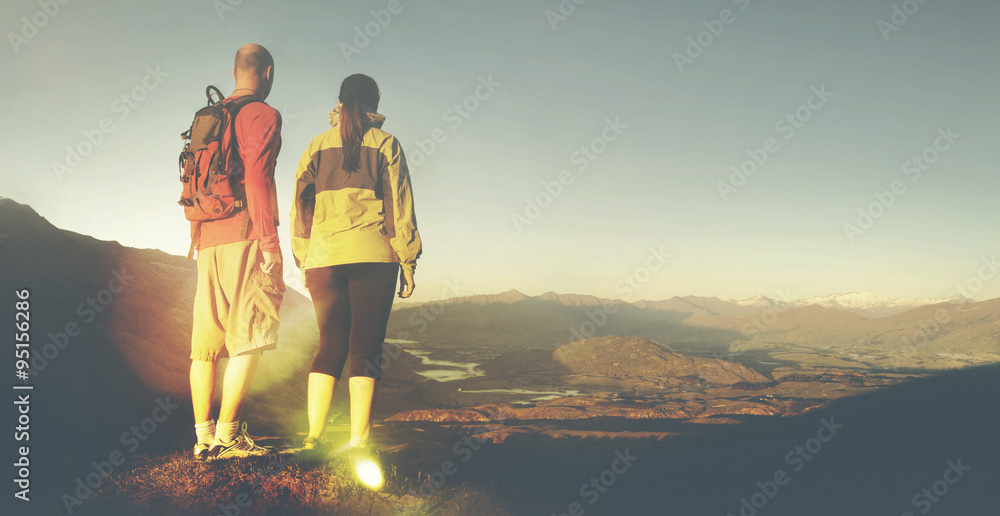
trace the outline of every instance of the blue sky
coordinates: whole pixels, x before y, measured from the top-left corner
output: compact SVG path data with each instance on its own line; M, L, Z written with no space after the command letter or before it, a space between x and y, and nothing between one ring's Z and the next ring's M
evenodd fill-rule
M283 146L277 170L282 240L291 284L298 277L290 258L288 219L295 165L311 137L324 130L341 80L352 72L368 73L380 83L386 130L398 136L410 160L418 220L426 251L418 266L416 301L517 289L530 295L551 291L640 300L691 294L735 299L786 292L797 298L863 289L894 298L953 295L958 284L974 299L1000 297L1000 281L984 263L1000 253L996 168L1000 153L999 3L984 0L803 2L742 0L471 2L448 1L266 2L261 0L69 2L65 5L16 0L0 7L6 46L0 49L4 153L0 194L31 205L56 226L133 246L185 254L188 231L176 201L180 191L175 166L180 140L209 83L231 92L233 54L244 42L262 43L276 59L276 81L268 102L284 114ZM67 146L87 155L67 160Z

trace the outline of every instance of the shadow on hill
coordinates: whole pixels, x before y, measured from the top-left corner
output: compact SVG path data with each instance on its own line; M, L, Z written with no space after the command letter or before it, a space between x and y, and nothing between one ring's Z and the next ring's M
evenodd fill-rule
M745 425L684 426L695 433L659 441L555 439L516 435L507 443L456 455L451 445L443 451L461 467L453 482L494 485L519 514L562 514L577 502L586 514L773 515L850 515L923 513L973 515L995 513L996 481L1000 476L1000 365L954 371L891 387L866 396L844 399L805 416L757 420ZM0 285L2 304L14 303L14 291L30 288L33 377L26 425L30 440L9 440L1 455L11 465L18 460L18 446L29 447L31 502L21 502L9 494L0 506L2 514L65 514L63 494L86 499L90 486L103 484L105 473L144 455L187 449L192 439L190 401L184 396L190 322L192 265L158 251L133 250L54 228L26 206L0 199ZM588 323L587 308L557 307L548 316L538 303L517 302L500 314L477 308L447 307L436 321L414 319L401 309L396 325L413 332L427 324L427 331L416 338L433 341L436 334L473 345L484 333L504 351L520 336L544 330L552 346L570 341L570 329ZM300 329L303 333L281 338L287 351L257 387L265 389L249 416L294 425L304 404L304 382L286 379L301 378L315 340L303 322L283 325L283 330ZM600 330L629 336L641 332L661 342L696 342L672 314L659 321L639 318L638 309L625 307ZM13 433L20 414L9 401L0 424ZM122 290L114 286L113 279L135 275ZM308 314L308 300L285 298ZM710 340L728 341L735 332L719 331ZM662 421L661 431L679 431L674 421ZM657 430L657 422L633 423L649 431ZM619 454L638 458L627 466ZM510 328L509 320L524 321L520 328ZM0 315L13 323L12 312L5 310ZM741 508L743 498L759 507ZM594 477L599 487L583 488Z
M197 275L195 263L157 250L134 249L56 228L27 206L0 197L0 303L8 308L0 311L0 316L12 324L16 291L30 291L30 379L31 391L11 391L10 400L27 393L30 403L27 414L19 414L14 404L0 414L0 424L12 432L21 425L22 440L11 439L0 455L10 465L19 460L21 446L28 447L29 503L7 496L0 506L0 514L65 514L65 495L86 502L90 492L103 485L109 473L116 473L143 455L153 456L189 449L195 439L188 380L192 310ZM290 436L305 427L307 373L318 342L318 331L311 301L289 289L282 305L278 349L265 353L243 413L252 434ZM409 387L405 381L393 383L395 378L412 379L413 356L399 357L383 382L402 392ZM402 407L396 396L375 406L377 418ZM335 406L343 413L347 389L339 389Z
M25 382L34 389L11 393L29 396L28 414L19 414L13 404L0 415L4 428L24 427L21 441L12 439L0 454L9 465L20 459L19 446L28 446L30 490L27 504L8 495L0 508L32 513L49 514L64 512L63 493L84 500L93 486L101 486L108 470L117 470L142 455L188 448L194 439L188 380L191 321L196 272L194 263L156 250L138 250L56 228L29 207L0 198L0 233L7 235L0 244L0 286L5 306L13 307L16 291L30 291L30 378ZM276 423L256 431L288 431L305 407L305 372L317 339L311 303L299 294L288 295L282 313L290 322L282 326L282 345L262 363L246 417ZM5 308L0 315L13 323L13 312ZM287 381L294 375L300 382Z
M392 312L386 335L449 346L493 350L500 352L537 348L552 350L560 346L586 338L613 335L645 337L669 345L681 342L692 348L713 351L725 350L723 344L742 337L740 332L728 329L692 327L684 323L690 314L667 310L648 310L620 301L613 301L603 304L594 298L592 304L567 304L567 299L549 298L529 298L505 301L486 302L479 296L402 307Z
M485 447L463 467L463 482L504 484L501 492L517 514L566 514L576 502L586 514L763 515L871 515L923 513L966 515L992 514L996 507L996 481L1000 476L1000 366L987 366L951 372L890 387L872 394L839 400L826 408L789 418L759 418L745 425L712 425L702 431L658 441L553 439L515 436L502 446ZM664 421L661 431L688 431L693 426ZM657 422L636 423L635 429L654 430ZM627 453L637 459L628 467L618 457ZM598 426L629 427L605 421Z

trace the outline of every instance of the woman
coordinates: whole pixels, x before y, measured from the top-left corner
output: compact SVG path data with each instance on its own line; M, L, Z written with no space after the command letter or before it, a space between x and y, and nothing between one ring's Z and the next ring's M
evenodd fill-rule
M351 424L350 449L367 449L371 426L371 410L375 385L380 376L381 353L398 274L400 281L399 297L408 299L415 288L413 273L422 245L416 226L409 175L399 140L380 129L385 117L376 113L381 95L374 79L358 73L343 80L339 96L340 104L329 113L332 128L315 137L305 151L297 167L295 196L291 213L293 254L298 267L304 271L306 287L311 294L319 325L320 346L312 365L308 381L308 409L309 431L302 450L325 450L324 432L333 391L347 362L348 366Z

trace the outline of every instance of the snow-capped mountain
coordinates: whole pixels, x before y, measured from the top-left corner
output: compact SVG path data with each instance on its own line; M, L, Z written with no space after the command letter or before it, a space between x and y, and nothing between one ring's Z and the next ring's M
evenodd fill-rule
M641 309L662 310L698 315L716 316L721 315L737 317L770 309L782 312L788 309L805 307L814 305L853 313L866 318L886 317L927 305L949 302L958 302L963 300L962 296L912 299L891 299L861 290L793 300L789 292L778 292L776 298L760 295L740 300L723 300L716 297L686 296L654 301L645 300L628 303ZM516 290L511 290L500 294L478 295L450 298L433 302L439 304L471 303L477 305L498 304L511 304L527 300L550 302L571 307L592 307L627 303L623 301L604 299L589 295L546 293L536 296L528 296ZM394 309L399 309L417 306L422 303L397 303Z
M763 295L758 295L751 298L740 300L729 300L729 302L740 306L763 309L770 308L789 307L788 303L778 300L773 299Z
M775 308L797 308L813 305L852 312L867 318L882 317L904 312L921 306L949 302L957 302L963 300L962 296L912 299L895 299L883 297L869 292L860 291L845 293L839 293L795 300L790 302L772 299L762 295L742 300L729 300L729 302L740 306L760 309Z
M818 305L824 307L845 310L867 317L881 317L896 314L922 306L948 302L962 301L962 296L954 296L947 298L895 299L882 297L869 292L857 291L846 293L840 293L797 300L792 306L799 306Z

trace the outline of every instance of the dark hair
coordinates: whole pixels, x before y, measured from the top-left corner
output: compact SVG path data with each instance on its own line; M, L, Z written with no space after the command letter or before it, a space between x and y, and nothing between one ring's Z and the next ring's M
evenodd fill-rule
M362 114L361 105L363 103L372 110L377 110L380 97L378 86L372 78L363 74L354 74L345 79L340 87L339 99L342 105L340 112L340 133L344 153L343 168L350 172L358 169L360 165L362 139L365 131L361 118Z

